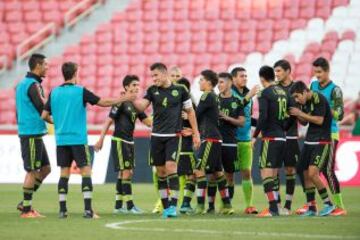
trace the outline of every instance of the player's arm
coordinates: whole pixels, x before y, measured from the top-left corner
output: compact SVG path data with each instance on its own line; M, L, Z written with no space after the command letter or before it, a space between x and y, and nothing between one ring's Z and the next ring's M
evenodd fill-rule
M190 104L188 105L184 105L184 110L185 110L187 114L188 120L191 126L193 134L192 133L194 148L197 149L200 147L200 136L197 123L196 114L192 106L191 98L190 100L189 98Z
M259 104L259 117L257 123L256 129L253 135L254 138L257 138L260 133L266 124L268 113L268 108L269 108L267 99L263 96L262 96L258 98Z
M222 112L219 113L220 119L222 119L229 122L230 123L235 126L240 127L244 126L245 121L244 112L242 106L238 104L238 106L236 110L236 114L234 115L237 117L231 117L226 115Z
M140 121L148 127L151 127L152 125L152 118L147 116L144 112L140 112L142 113L138 113L137 117L138 117Z
M314 109L312 113L310 114L306 113L302 111L298 108L291 108L290 111L290 115L295 116L302 121L308 122L311 123L318 125L322 125L324 120L324 118L326 111L326 104L327 104L321 97L320 100L318 103L314 105Z
M126 93L116 98L99 98L99 100L95 103L97 106L106 107L117 105L127 101L132 101L137 97L133 94L129 93Z
M53 124L53 120L51 116L51 104L50 100L51 98L51 94L50 92L49 97L46 103L44 104L43 109L41 114L41 118L45 120L47 122L51 124Z
M46 99L42 94L42 90L40 84L36 83L35 83L31 85L28 91L28 95L35 108L38 112L41 117L42 117L42 112L43 112L46 101ZM53 123L52 119L50 115L49 115L44 118L43 119L47 122L52 124Z
M333 107L331 110L332 115L335 120L337 121L341 121L344 117L344 110L343 95L341 90L337 85L333 90L331 96L333 103Z
M101 150L102 149L104 140L107 132L112 124L113 124L114 120L110 117L108 117L105 121L103 128L100 135L99 139L95 145L94 146L94 150L97 152Z
M134 106L139 112L143 112L144 111L149 107L151 102L147 99L143 98L145 99L139 99L132 102Z

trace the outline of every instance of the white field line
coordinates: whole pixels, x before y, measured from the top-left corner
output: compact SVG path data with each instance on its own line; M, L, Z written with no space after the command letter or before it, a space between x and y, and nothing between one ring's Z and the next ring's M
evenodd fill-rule
M111 223L106 224L105 227L113 229L132 231L155 232L165 232L188 233L194 233L210 235L212 234L223 235L225 234L242 235L257 237L262 238L265 236L268 236L286 238L292 238L321 239L359 239L359 236L349 236L333 235L311 234L307 234L283 232L277 232L245 231L230 231L232 232L225 231L205 229L178 228L158 228L150 227L152 228L141 227L137 227L125 226L127 225L152 222L159 221L163 222L167 220L155 219L149 219L145 220L133 220ZM185 219L181 220L177 219L176 222L180 221L187 222L189 221L194 222L217 222L222 220L229 221L230 219ZM238 220L240 219L231 219L232 222L234 220ZM246 219L241 219L242 220Z

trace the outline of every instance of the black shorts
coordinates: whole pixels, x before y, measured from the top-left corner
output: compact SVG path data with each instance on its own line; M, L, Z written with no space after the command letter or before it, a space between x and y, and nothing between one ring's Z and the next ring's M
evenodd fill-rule
M177 161L178 153L180 149L180 138L175 136L176 137L163 137L151 136L150 145L150 165L155 166L164 166L167 160L168 161Z
M126 142L122 140L117 138L118 139L112 139L111 146L111 151L110 149L112 159L114 164L114 168L115 172L121 171L127 169L133 169L135 166L135 156L134 143L132 142Z
M259 163L259 167L260 169L269 168L280 168L282 165L282 159L284 158L286 143L286 141L276 140L262 140L261 151L260 150Z
M197 160L196 168L197 170L206 171L206 173L210 174L210 173L222 171L221 150L221 142L205 141L201 143L197 156L198 162Z
M193 150L193 146L192 137L182 137L181 144L181 150L179 154L177 172L179 176L188 175L192 175L194 169L196 165L196 159Z
M40 169L41 167L50 165L48 155L42 137L20 137L21 150L23 162L24 169L28 172L32 171L36 171Z
M60 167L71 167L72 162L75 161L78 168L81 168L87 166L91 166L91 156L90 152L89 147L88 145L70 145L68 146L57 146L56 152L57 154L57 165Z
M299 169L303 171L307 170L308 169L310 165L315 166L321 171L325 169L328 163L331 149L331 144L320 144L314 145L304 144L304 146L301 152L301 154L299 164Z
M299 144L297 139L287 139L286 142L285 152L283 160L283 163L285 167L296 167L299 160L300 152Z
M222 150L221 148L222 158L222 164L225 172L227 173L231 173L238 172L239 170L239 168L235 168L236 163L237 159L237 144L235 143L232 144L225 144L225 147L223 143L222 146Z

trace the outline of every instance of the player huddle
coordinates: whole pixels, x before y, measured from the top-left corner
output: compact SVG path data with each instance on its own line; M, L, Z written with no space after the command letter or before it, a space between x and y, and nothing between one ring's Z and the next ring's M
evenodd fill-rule
M23 218L44 217L31 207L32 196L50 172L49 160L42 138L47 132L45 121L54 124L56 144L57 164L61 169L58 186L60 218L68 217L66 201L71 164L74 160L81 171L85 218L98 218L92 207L91 161L87 139L86 103L105 107L112 106L98 141L94 147L96 152L101 150L106 133L111 125L115 125L110 152L118 175L114 213L129 213L138 214L144 212L134 204L132 197L132 177L135 166L135 153L133 135L136 119L140 119L146 126L152 126L149 162L154 168L154 183L160 199L153 212L162 212L162 218L176 217L179 212L185 214L215 213L215 197L218 190L222 203L219 212L223 214L233 214L232 199L234 195L234 174L240 171L244 196L245 213L265 217L290 214L292 200L295 188L296 173L299 177L307 200L305 206L295 212L304 216L346 215L341 196L339 183L334 172L335 151L338 138L338 128L336 122L343 117L342 91L329 78L329 65L326 59L319 58L312 63L317 80L311 84L311 90L301 81L293 82L290 76L291 66L286 60L276 61L274 68L266 66L260 67L259 74L262 91L256 86L250 90L246 87L247 78L246 69L238 67L229 72L217 73L211 70L205 70L200 73L200 89L203 93L197 106L191 98L189 81L183 77L179 68L173 68L169 71L163 63L154 63L149 67L154 84L148 88L143 99L139 95L139 78L135 75L126 75L123 80L124 92L119 93L119 98L100 98L79 84L77 63L67 62L61 66L65 83L54 88L46 99L40 84L47 71L46 57L40 54L33 54L29 60L30 73L16 86L16 104L18 128L26 176L23 187L23 200L17 205ZM265 194L270 207L259 213L253 204L253 186L251 176L253 144L256 138L261 138L261 150L259 165ZM279 190L279 170L285 166L286 180L286 200L282 208ZM298 123L308 125L304 146L300 152L298 140ZM253 97L257 94L259 103L259 119L252 118ZM320 173L325 174L334 200L333 204L320 177ZM323 208L318 212L315 200L316 189L324 202ZM147 116L144 112L152 104L153 116ZM195 210L190 205L195 194L197 203ZM251 126L257 127L251 136ZM217 85L219 92L218 96L214 91ZM208 208L205 201L207 196Z

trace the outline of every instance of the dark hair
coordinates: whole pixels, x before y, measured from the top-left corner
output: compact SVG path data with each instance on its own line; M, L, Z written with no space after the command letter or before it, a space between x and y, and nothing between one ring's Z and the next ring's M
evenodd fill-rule
M325 58L321 57L318 58L311 64L315 67L320 67L325 71L329 71L330 68L329 63Z
M186 78L183 77L181 78L175 83L183 85L190 91L190 81Z
M231 72L231 75L234 77L236 77L239 71L240 72L246 71L246 69L242 67L238 67L234 68Z
M208 70L203 70L201 73L201 74L206 80L210 82L213 87L215 87L217 85L218 81L218 77L217 73L211 70L207 69Z
M46 57L42 54L34 53L34 55L33 53L29 59L28 64L30 71L34 70L38 64L43 64L44 60Z
M290 73L291 71L291 67L290 63L286 60L284 59L280 59L282 60L278 60L276 63L275 61L274 68L279 67L280 67L285 71L289 70Z
M309 89L306 84L302 81L298 81L294 82L290 89L290 93L291 95L295 93L303 93L305 91L309 91Z
M153 70L157 69L162 72L166 72L167 70L167 69L166 65L160 62L157 62L155 63L150 66L150 70L153 71Z
M62 66L62 73L65 80L66 81L72 79L76 73L78 69L78 65L76 63L72 62L64 62Z
M259 71L259 76L265 79L265 81L269 82L273 82L275 79L275 74L273 68L269 66L265 65L266 66L262 66Z
M219 78L224 78L224 79L232 81L232 75L226 72L222 72L218 74Z
M140 81L138 76L136 75L126 75L124 78L122 83L124 88L129 85L134 81Z

